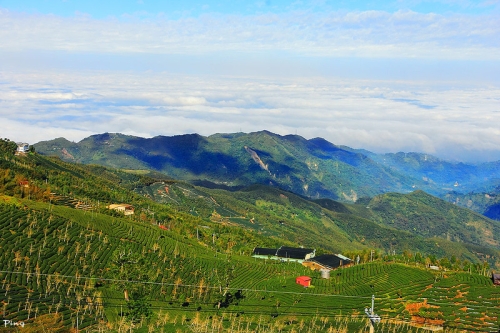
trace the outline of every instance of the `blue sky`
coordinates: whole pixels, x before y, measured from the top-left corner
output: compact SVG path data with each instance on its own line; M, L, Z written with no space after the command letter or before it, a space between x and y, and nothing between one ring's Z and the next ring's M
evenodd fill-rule
M443 0L439 1L400 0L396 1L143 1L0 0L0 134L15 140L33 142L62 136L77 141L91 134L105 132L120 132L139 136L171 135L196 132L205 135L221 132L269 130L281 134L297 133L307 138L321 136L334 143L379 152L420 151L449 159L474 161L500 159L500 46L500 1Z
M266 13L274 13L278 14L295 10L305 10L317 12L334 11L358 11L377 10L391 12L395 12L399 10L410 10L422 13L435 13L440 14L451 13L475 14L488 13L494 10L498 10L499 5L497 1L452 1L422 1L418 0L414 1L361 1L309 0L297 1L275 0L244 1L240 0L210 1L187 0L179 1L139 0L102 1L96 0L0 0L0 6L15 11L33 13L51 14L68 17L73 16L77 13L86 13L97 19L107 18L111 16L120 17L125 14L140 13L154 15L162 14L169 18L190 17L196 17L205 13L252 15Z

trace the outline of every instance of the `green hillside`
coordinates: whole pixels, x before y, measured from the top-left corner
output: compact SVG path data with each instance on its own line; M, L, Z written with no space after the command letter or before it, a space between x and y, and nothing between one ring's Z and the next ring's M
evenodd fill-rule
M62 138L35 144L37 151L49 155L55 155L67 161L87 164L91 163L124 169L143 169L160 171L174 178L191 181L201 180L228 186L246 186L257 183L277 186L308 197L327 197L348 201L355 201L357 197L368 196L389 191L410 191L412 185L425 183L394 172L376 163L366 155L336 146L320 138L309 140L293 135L281 136L265 131L253 133L220 134L204 137L196 134L168 137L160 136L149 139L109 133L91 136L77 143L72 143Z
M72 196L108 214L109 210L102 208L107 204L125 202L135 206L138 212L134 219L163 224L191 236L197 232L199 237L211 238L206 231L196 225L209 221L227 229L219 237L223 239L231 239L230 230L232 226L243 227L239 245L240 251L251 251L253 247L268 243L277 244L288 243L336 252L355 251L366 251L373 247L387 251L410 251L441 256L453 256L469 260L487 260L494 266L498 260L497 223L452 205L446 206L446 202L421 192L415 192L407 195L389 194L376 197L365 206L362 199L355 205L341 204L335 201L319 200L316 204L303 197L267 186L253 186L237 191L229 192L225 190L196 187L145 171L138 173L119 171L96 166L68 164L55 159L34 154L24 158L25 163L30 160L40 169L39 174L32 176L32 182L51 187L51 191L67 196ZM181 224L173 216L182 212ZM328 207L325 202L335 203L337 208ZM253 238L254 242L247 242L247 237ZM20 186L14 186L14 190L19 191ZM31 167L30 172L35 172L36 168Z
M14 145L0 139L0 270L2 318L16 323L23 322L25 327L1 327L0 331L78 331L198 332L366 332L368 324L363 310L371 304L371 295L375 294L375 309L382 319L378 330L396 332L424 332L422 325L443 327L447 333L466 330L487 331L497 327L499 293L488 278L489 267L476 252L493 253L488 259L493 265L497 257L495 245L469 243L433 238L388 226L377 220L377 210L360 203L354 205L322 200L313 203L306 198L273 187L255 185L234 192L198 187L156 174L108 169L101 166L72 164L33 153L22 156L13 156ZM321 279L320 274L295 263L256 259L249 256L255 246L277 247L282 245L315 247L319 253L342 253L355 259L359 255L359 265L332 271L330 279ZM112 203L127 203L134 206L135 214L127 216L105 207ZM314 287L305 289L294 282L299 275L312 276ZM424 202L429 206L441 204L440 199L424 198L417 192L406 196ZM456 207L454 221L461 223L460 216L469 214ZM440 271L429 270L428 264L439 265Z
M109 215L115 213L104 208L107 204L124 202L134 205L137 212L133 219L167 225L186 235L194 235L196 226L207 221L229 230L231 226L239 226L242 233L241 251L248 251L265 243L282 244L287 242L328 251L359 251L377 248L389 251L400 251L407 250L442 256L452 255L470 260L487 260L494 265L497 259L498 240L497 223L419 191L407 195L391 194L380 195L368 201L364 199L355 205L343 204L330 200L318 200L314 203L307 199L285 191L265 186L253 186L237 191L230 191L197 187L146 171L138 172L121 171L90 165L67 164L57 159L32 154L25 157L4 161L5 177L3 181L3 192L9 195L34 198L47 201L58 200L60 204L71 200L83 202L96 210ZM19 181L24 179L30 182L28 189L18 185ZM227 231L219 236L223 239L232 238ZM198 237L210 237L198 228ZM253 243L247 241L245 236L256 239ZM443 242L450 245L439 246ZM174 217L183 214L181 219Z
M368 205L379 223L402 230L406 230L425 237L438 237L459 242L477 245L489 245L498 248L500 237L500 222L490 220L479 214L447 202L420 191L416 191L410 194L404 195L392 193L378 196L372 199Z
M37 151L46 155L55 155L66 161L88 164L97 164L120 169L143 170L153 170L177 179L214 188L237 189L257 183L275 186L311 198L328 198L346 202L355 202L358 198L391 192L407 193L419 189L442 197L451 191L466 193L489 187L500 178L499 162L482 163L478 165L445 161L427 154L413 153L381 154L335 145L321 138L307 139L296 135L282 136L266 131L251 133L216 134L206 137L197 134L143 138L114 133L107 133L90 136L77 143L61 138L35 144Z
M494 266L499 257L497 239L498 222L490 220L474 212L449 204L442 200L418 191L407 195L391 194L378 196L373 199L361 200L356 204L339 203L330 199L310 200L282 190L260 185L255 185L239 191L231 192L195 187L185 183L173 182L169 184L161 182L135 189L140 193L162 203L175 204L194 215L216 221L257 231L261 235L285 238L306 247L312 247L337 252L368 250L373 248L400 252L407 251L466 259L471 261L486 260Z

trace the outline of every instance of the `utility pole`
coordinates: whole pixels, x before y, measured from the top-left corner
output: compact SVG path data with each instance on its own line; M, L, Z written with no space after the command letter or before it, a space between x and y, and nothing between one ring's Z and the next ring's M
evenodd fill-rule
M369 309L365 308L365 313L370 321L370 333L374 333L374 324L380 322L380 316L374 313L374 305L375 295L372 295L371 308Z

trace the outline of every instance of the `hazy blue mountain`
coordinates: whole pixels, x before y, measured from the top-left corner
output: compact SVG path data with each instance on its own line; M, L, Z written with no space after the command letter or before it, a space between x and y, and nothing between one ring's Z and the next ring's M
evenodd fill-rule
M492 182L500 180L500 161L477 164L470 164L459 162L453 162L442 160L432 155L420 153L404 153L401 152L388 154L372 155L372 158L379 163L393 170L418 179L423 181L431 187L435 187L441 190L455 191L464 193L490 187Z

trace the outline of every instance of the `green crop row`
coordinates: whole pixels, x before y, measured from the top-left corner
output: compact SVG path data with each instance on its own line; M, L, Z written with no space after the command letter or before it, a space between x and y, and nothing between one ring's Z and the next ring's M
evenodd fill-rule
M57 311L63 313L65 323L73 326L78 312L84 325L94 325L103 314L109 319L120 317L117 311L127 305L119 283L113 281L114 252L118 249L138 253L147 264L144 268L153 284L146 284L148 298L158 309L168 309L180 315L199 309L202 314L231 312L248 313L260 312L269 316L313 316L318 313L324 316L349 315L363 312L365 308L370 306L372 293L376 295L376 312L382 316L410 318L404 304L422 302L425 297L429 303L440 307L420 311L422 316L432 318L440 312L445 319L453 315L460 320L460 325L484 325L497 315L498 293L487 278L473 274L450 274L446 277L436 276L427 270L398 264L377 262L363 264L332 271L330 279L321 279L319 273L310 271L299 264L259 260L213 252L191 240L160 229L156 226L143 224L123 218L112 218L62 207L52 207L53 210L24 210L8 205L0 205L1 246L0 263L4 269L14 273L1 273L0 280L3 284L0 299L7 304L4 310L5 318L22 320L46 313ZM295 276L308 275L313 277L313 288L304 288L295 283ZM87 297L93 298L96 293L102 295L102 313L90 308ZM487 307L464 311L460 307L473 307L471 302L490 302ZM241 297L225 304L228 292L233 295L241 289ZM464 290L463 299L451 299ZM95 278L90 285L88 279L77 276Z

